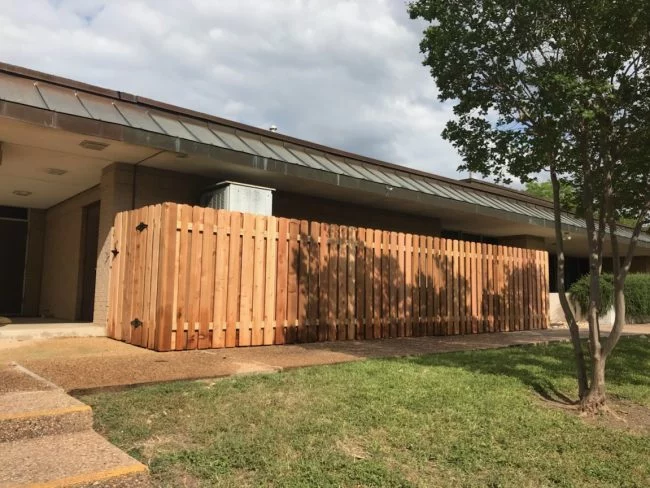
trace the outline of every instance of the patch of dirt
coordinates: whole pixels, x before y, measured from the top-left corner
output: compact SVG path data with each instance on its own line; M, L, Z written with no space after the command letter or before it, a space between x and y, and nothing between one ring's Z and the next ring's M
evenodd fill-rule
M133 448L138 449L141 453L146 464L149 464L152 459L162 452L177 451L191 447L191 442L189 438L183 435L155 435L140 442L134 443Z
M171 471L167 473L159 480L162 486L164 482L169 482L169 480L173 480L173 486L181 488L197 488L204 486L201 479L189 473L180 466L175 466ZM152 474L152 478L156 481L156 476Z
M346 438L337 440L336 445L339 450L348 456L356 460L368 459L369 455L361 445L353 439L346 437Z
M650 408L630 401L609 397L606 410L596 415L582 415L585 421L590 424L612 429L623 430L632 433L642 435L646 435L650 434Z
M605 409L597 413L588 413L581 411L579 405L553 399L544 398L540 396L539 401L541 405L547 408L551 408L561 410L574 415L578 417L588 424L600 427L617 430L623 430L629 433L641 435L646 435L650 434L650 408L636 403L611 396L607 397L607 403Z

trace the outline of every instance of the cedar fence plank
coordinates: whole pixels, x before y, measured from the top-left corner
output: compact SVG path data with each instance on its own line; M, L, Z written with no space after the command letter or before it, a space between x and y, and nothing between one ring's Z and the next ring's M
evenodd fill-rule
M373 281L374 277L374 249L373 245L374 233L373 229L365 229L366 232L364 241L365 251L365 290L364 297L365 301L364 330L363 338L368 339L372 339L373 335L373 301L374 285Z
M199 329L196 335L196 346L200 349L210 348L212 343L211 336L211 331L213 327L214 283L216 248L216 237L214 231L217 215L216 210L205 208L203 218L203 226L201 260L200 293L199 304Z
M110 265L108 336L158 350L246 346L299 341L304 342L450 334L467 334L547 328L548 321L548 254L544 251L400 233L393 231L332 225L172 204L164 204L118 213L109 240L119 251ZM134 228L141 220L149 225L140 233ZM137 317L144 325L132 328L131 320Z
M240 302L239 319L239 335L238 346L251 346L252 309L254 265L254 232L255 220L253 214L244 213L243 218L241 254Z
M338 319L337 307L338 303L337 297L338 289L339 245L340 238L338 225L330 225L328 239L329 254L328 267L328 294L327 298L328 304L328 337L330 341L334 341L338 339L337 329Z
M330 315L329 308L329 268L330 264L329 245L329 224L320 224L319 252L319 298L318 331L318 341L327 341L329 336L329 319Z
M230 215L230 233L228 259L228 284L226 314L226 322L225 347L235 347L237 344L237 328L239 317L240 284L241 266L241 249L242 239L241 235L242 225L242 214L238 212L232 212Z
M254 225L253 283L252 312L251 345L256 346L264 344L264 317L265 313L264 304L264 298L266 286L265 276L266 270L266 261L265 256L266 246L267 218L260 215L256 215Z
M405 235L405 254L404 269L402 275L404 278L404 292L405 298L404 302L405 326L405 336L410 337L414 335L413 310L413 298L412 294L413 286L413 235L409 233Z
M307 341L311 342L315 342L319 340L318 331L319 305L319 284L320 268L319 264L320 254L320 246L319 242L320 234L320 223L316 222L311 222L309 232L309 269L308 298L307 302L308 308L308 334Z
M226 328L226 316L228 289L228 265L230 230L230 214L226 211L221 209L217 211L217 227L216 242L214 298L213 313L213 323L212 348L223 348L226 344L225 336Z
M289 231L289 219L279 218L278 223L277 257L276 314L275 339L275 344L284 344L286 340L287 314L288 292L289 247L289 241L288 237Z
M401 232L397 234L397 243L398 249L397 256L396 271L398 279L397 294L397 333L399 337L407 336L406 319L405 311L406 307L406 286L404 277L405 275L405 268L406 250L405 246L406 238L405 234Z
M276 217L270 216L267 221L266 256L266 262L264 308L264 327L263 336L265 345L270 345L274 343L276 322L275 314L277 297L276 296L277 270L278 266L277 257L277 248L278 244L277 237L277 232L278 222Z
M398 316L398 290L401 285L401 271L398 267L398 234L395 232L390 232L389 237L389 251L388 255L389 265L389 310L388 325L389 337L398 337L398 328L397 318Z
M192 226L192 207L188 205L179 205L180 224L179 239L179 251L177 269L177 287L176 324L175 349L180 350L186 349L188 341L187 334L185 330L188 319L188 315L187 310L188 306L191 254L193 233L190 229Z

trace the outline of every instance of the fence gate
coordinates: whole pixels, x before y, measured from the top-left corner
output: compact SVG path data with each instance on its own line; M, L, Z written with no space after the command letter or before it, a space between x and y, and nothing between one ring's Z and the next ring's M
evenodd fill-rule
M388 231L263 216L166 203L119 213L115 218L109 296L108 336L157 351L413 336L470 334L547 328L548 318L548 254L544 251L462 241Z

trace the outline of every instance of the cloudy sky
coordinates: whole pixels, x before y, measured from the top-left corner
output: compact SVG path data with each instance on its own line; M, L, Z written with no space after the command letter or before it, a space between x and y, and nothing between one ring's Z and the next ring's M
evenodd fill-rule
M455 178L459 155L439 136L452 108L436 99L436 87L422 63L418 44L425 24L408 19L405 0L158 0L154 1L88 0L4 0L0 12L0 60L98 85L133 93L265 128L275 123L282 133Z

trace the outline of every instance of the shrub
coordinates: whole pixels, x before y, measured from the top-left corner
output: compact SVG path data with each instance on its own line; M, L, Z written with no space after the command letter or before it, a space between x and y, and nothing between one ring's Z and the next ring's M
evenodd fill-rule
M650 318L650 274L644 273L631 274L627 277L625 287L626 309L626 315L638 322L647 322Z
M634 273L627 276L624 293L626 301L626 317L637 322L642 322L650 320L650 274L642 273ZM603 274L600 279L601 291L600 303L598 309L601 316L605 314L613 305L613 295L614 291L613 278L612 274ZM585 275L573 284L568 290L572 298L580 307L584 312L587 308L589 297L589 275Z
M582 311L586 311L589 303L589 275L585 275L571 285L568 291L571 295L572 300L578 304ZM610 274L602 274L600 278L600 283L601 295L598 309L601 316L605 314L613 305L613 294L614 290L613 281L613 276Z

